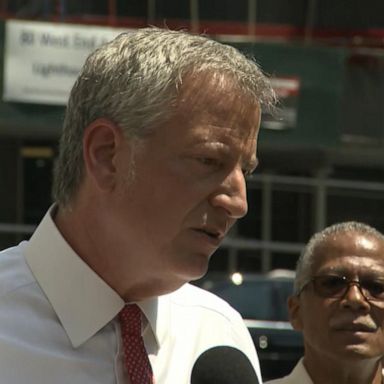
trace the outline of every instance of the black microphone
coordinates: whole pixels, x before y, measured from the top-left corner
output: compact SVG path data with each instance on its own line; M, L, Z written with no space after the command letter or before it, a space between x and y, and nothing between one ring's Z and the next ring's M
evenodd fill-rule
M253 367L247 356L242 352L234 347L226 346L217 346L203 352L198 358L193 367L191 377L191 384L259 384L259 380Z

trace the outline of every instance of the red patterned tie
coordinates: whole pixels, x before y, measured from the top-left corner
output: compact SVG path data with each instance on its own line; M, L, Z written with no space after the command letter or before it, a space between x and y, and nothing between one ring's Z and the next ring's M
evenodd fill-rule
M124 350L125 364L130 380L130 384L152 384L154 383L152 370L144 344L141 332L142 329L141 324L141 309L135 304L129 304L124 307L119 314L119 319L121 328L123 345Z

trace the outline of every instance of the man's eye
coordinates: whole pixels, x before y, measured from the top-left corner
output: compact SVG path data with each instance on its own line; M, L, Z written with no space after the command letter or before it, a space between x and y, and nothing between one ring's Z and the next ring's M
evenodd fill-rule
M321 285L325 288L329 289L333 289L341 287L345 285L345 281L342 277L336 276L324 276L324 277L321 282Z
M366 289L370 292L372 296L377 297L384 297L384 281L380 280L373 280L371 281L365 281L361 283L361 284L365 290Z

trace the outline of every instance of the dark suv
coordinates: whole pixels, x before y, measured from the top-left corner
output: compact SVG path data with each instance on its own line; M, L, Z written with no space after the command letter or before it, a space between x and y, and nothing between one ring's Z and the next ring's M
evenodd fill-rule
M275 271L266 275L244 275L237 273L230 276L218 276L210 275L198 281L197 285L212 292L221 297L240 312L249 330L258 352L263 380L267 380L284 376L290 372L303 353L303 342L301 334L293 330L288 320L287 299L292 292L294 275L292 271Z

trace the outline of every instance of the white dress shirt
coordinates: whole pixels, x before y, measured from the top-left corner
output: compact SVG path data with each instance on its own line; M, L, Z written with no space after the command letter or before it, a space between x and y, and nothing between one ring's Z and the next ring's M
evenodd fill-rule
M313 384L313 381L312 381L303 364L303 358L298 361L295 367L290 374L282 378L266 382L265 384Z
M125 304L122 298L82 261L61 236L48 212L30 240L0 253L0 383L9 384L128 384L123 364L120 331L116 316ZM192 285L186 284L175 292L138 303L146 318L143 330L144 341L154 373L156 384L189 384L193 364L201 353L214 346L225 345L236 347L246 354L254 367L261 383L259 363L252 340L239 314L226 303L217 297Z
M294 368L290 374L284 377L266 382L264 383L267 384L314 384L305 367L303 363L303 358L301 358ZM383 374L383 378L384 380L384 376Z

